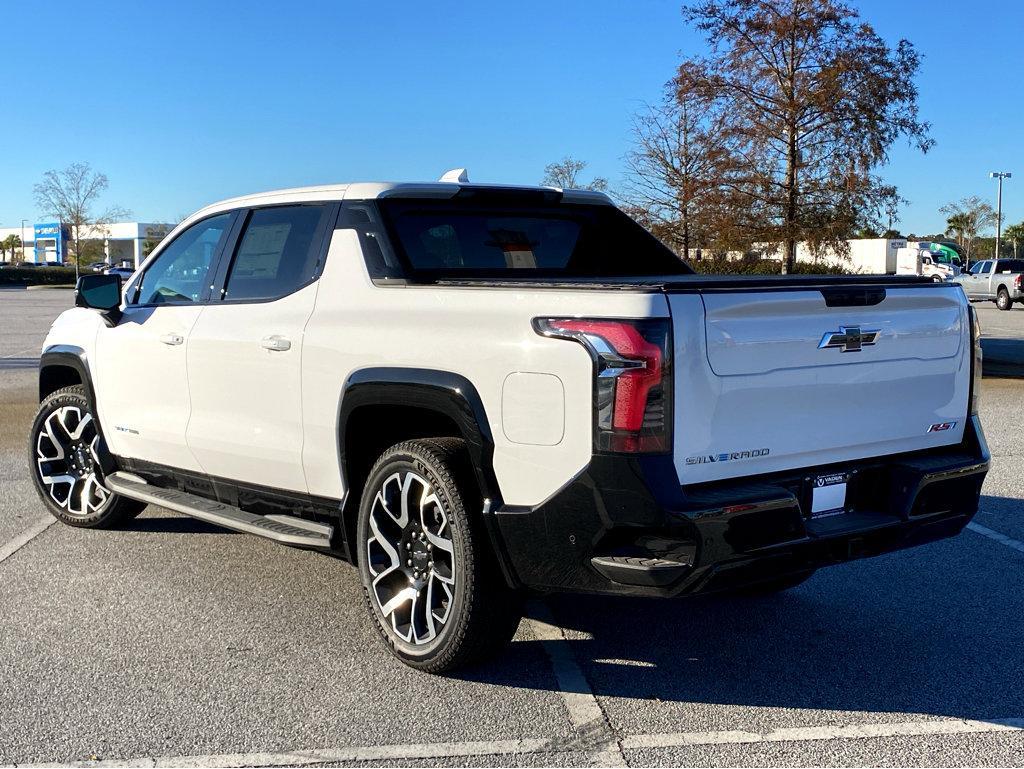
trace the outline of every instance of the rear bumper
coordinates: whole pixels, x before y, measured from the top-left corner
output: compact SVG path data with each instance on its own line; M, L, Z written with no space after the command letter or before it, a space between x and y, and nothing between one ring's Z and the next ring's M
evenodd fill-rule
M542 506L533 509L502 507L493 514L507 559L520 585L541 590L660 596L703 593L750 584L791 573L885 553L956 535L976 514L982 483L989 466L989 452L977 417L971 418L963 443L949 449L892 456L834 466L815 467L750 479L679 488L671 456L630 458L596 455L583 475ZM807 517L811 475L841 471L854 471L849 485L847 514L812 520Z

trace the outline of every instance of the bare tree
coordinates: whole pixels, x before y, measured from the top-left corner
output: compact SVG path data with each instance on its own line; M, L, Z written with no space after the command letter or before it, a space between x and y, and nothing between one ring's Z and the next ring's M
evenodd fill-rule
M71 229L71 239L74 246L74 261L77 278L82 250L82 239L86 232L92 235L103 231L104 227L118 219L130 216L130 212L115 206L107 209L99 214L95 214L95 207L101 194L109 187L107 175L92 169L88 163L73 163L61 171L50 170L45 173L42 181L34 186L34 194L37 207L45 214L53 217Z
M947 203L939 209L941 213L947 216L947 227L946 232L957 240L958 244L965 249L968 262L972 259L974 242L980 233L995 225L996 219L996 214L993 208L988 202L977 196L964 197L959 201Z
M542 185L557 187L564 189L587 189L604 192L609 187L606 179L599 177L595 177L588 183L584 183L579 180L579 175L587 166L586 161L578 160L566 155L562 160L545 166L545 175L541 182Z
M679 68L676 83L680 103L695 98L719 104L728 121L723 139L729 143L733 160L720 182L730 193L732 210L749 213L747 237L753 242L782 242L785 249L784 272L792 268L798 241L809 241L812 246L837 245L859 226L882 227L878 218L891 212L894 190L873 172L887 161L889 148L902 135L923 152L932 146L927 123L919 121L914 80L920 60L912 44L903 39L892 50L855 10L837 0L700 0L684 9L684 17L706 35L711 48L710 56L689 58Z
M692 248L702 249L721 242L727 220L720 216L717 186L723 169L729 162L729 151L722 139L722 116L712 103L694 98L680 99L670 92L662 102L635 116L633 124L633 148L626 156L628 174L624 192L630 210L636 218L684 256L689 257Z

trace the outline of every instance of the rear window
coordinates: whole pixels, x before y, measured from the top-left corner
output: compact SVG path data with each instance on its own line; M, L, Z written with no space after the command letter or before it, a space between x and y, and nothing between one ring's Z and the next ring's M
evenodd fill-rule
M567 204L517 205L485 205L478 202L384 199L380 203L399 254L412 274L427 277L602 277L667 275L693 272L683 261L625 214L612 206Z

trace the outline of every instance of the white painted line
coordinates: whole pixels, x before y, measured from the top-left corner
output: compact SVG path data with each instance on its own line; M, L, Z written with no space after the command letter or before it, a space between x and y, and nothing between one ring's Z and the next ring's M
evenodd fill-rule
M1024 542L1014 539L994 530L988 528L973 521L967 524L967 528L977 533L1018 551L1024 553Z
M904 736L955 735L1015 731L1024 731L1024 717L986 721L970 720L942 720L855 725L838 727L834 726L789 728L763 733L740 731L697 732L666 734L636 735L622 739L622 747L627 750L705 745L769 743L778 742L803 742L829 740L857 740Z
M152 757L74 762L42 762L20 766L59 766L112 768L119 767L231 767L302 766L325 763L418 760L499 755L551 754L568 752L579 747L546 739L524 739L520 740L387 745L258 753ZM661 749L690 746L875 739L879 738L974 734L1024 731L1024 717L984 721L954 719L855 725L788 728L764 733L741 731L717 731L635 735L621 740L621 749ZM604 751L592 755L604 767L622 755L610 746Z
M0 562L4 561L11 556L36 537L42 533L55 523L58 520L49 514L44 518L40 518L30 527L12 540L0 547Z
M558 686L558 692L564 703L571 723L580 740L596 751L591 757L598 766L626 766L626 762L616 737L582 670L575 659L562 629L556 625L547 606L539 602L531 602L528 613L532 616L528 622L535 636L541 643L551 662Z
M448 758L464 756L478 756L540 753L545 751L549 741L542 739L451 743L407 744L281 752L277 753L225 754L89 761L66 763L41 763L28 766L58 766L111 768L118 767L179 767L186 769L197 767L240 767L301 766L314 764L368 761L394 761Z

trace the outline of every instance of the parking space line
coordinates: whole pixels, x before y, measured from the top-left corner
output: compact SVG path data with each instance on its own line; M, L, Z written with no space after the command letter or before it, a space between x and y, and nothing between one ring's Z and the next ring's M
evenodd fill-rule
M531 618L527 620L535 636L541 643L551 662L558 686L558 692L564 703L571 723L577 734L576 744L583 743L587 749L595 752L596 763L603 766L627 766L619 742L586 677L576 660L562 629L556 624L548 607L539 601L530 603L529 612Z
M39 762L20 766L65 766L110 769L117 767L251 767L282 766L295 767L329 763L376 761L405 761L502 755L551 754L570 752L579 747L546 739L523 739L519 740L442 743L405 744L242 754L224 754L156 757L72 762ZM835 740L860 740L893 737L916 737L1010 732L1024 732L1024 718L985 720L954 719L837 726L786 728L764 733L741 731L717 731L636 735L622 738L619 751L600 752L591 756L601 766L622 756L620 750L661 749L696 746L815 742Z
M1024 731L1024 718L1013 718L988 721L972 720L943 720L854 725L838 727L834 726L808 727L781 729L765 733L738 731L699 732L667 734L638 735L624 738L621 745L626 750L708 745L743 744L786 742L803 742L829 740L854 740L890 737L952 735L1016 731Z
M972 521L967 524L967 528L979 534L1020 552L1024 553L1024 542L1022 542L979 524Z
M52 516L48 515L44 518L38 519L33 525L16 537L4 545L0 547L0 564L11 556L55 523L57 519Z

